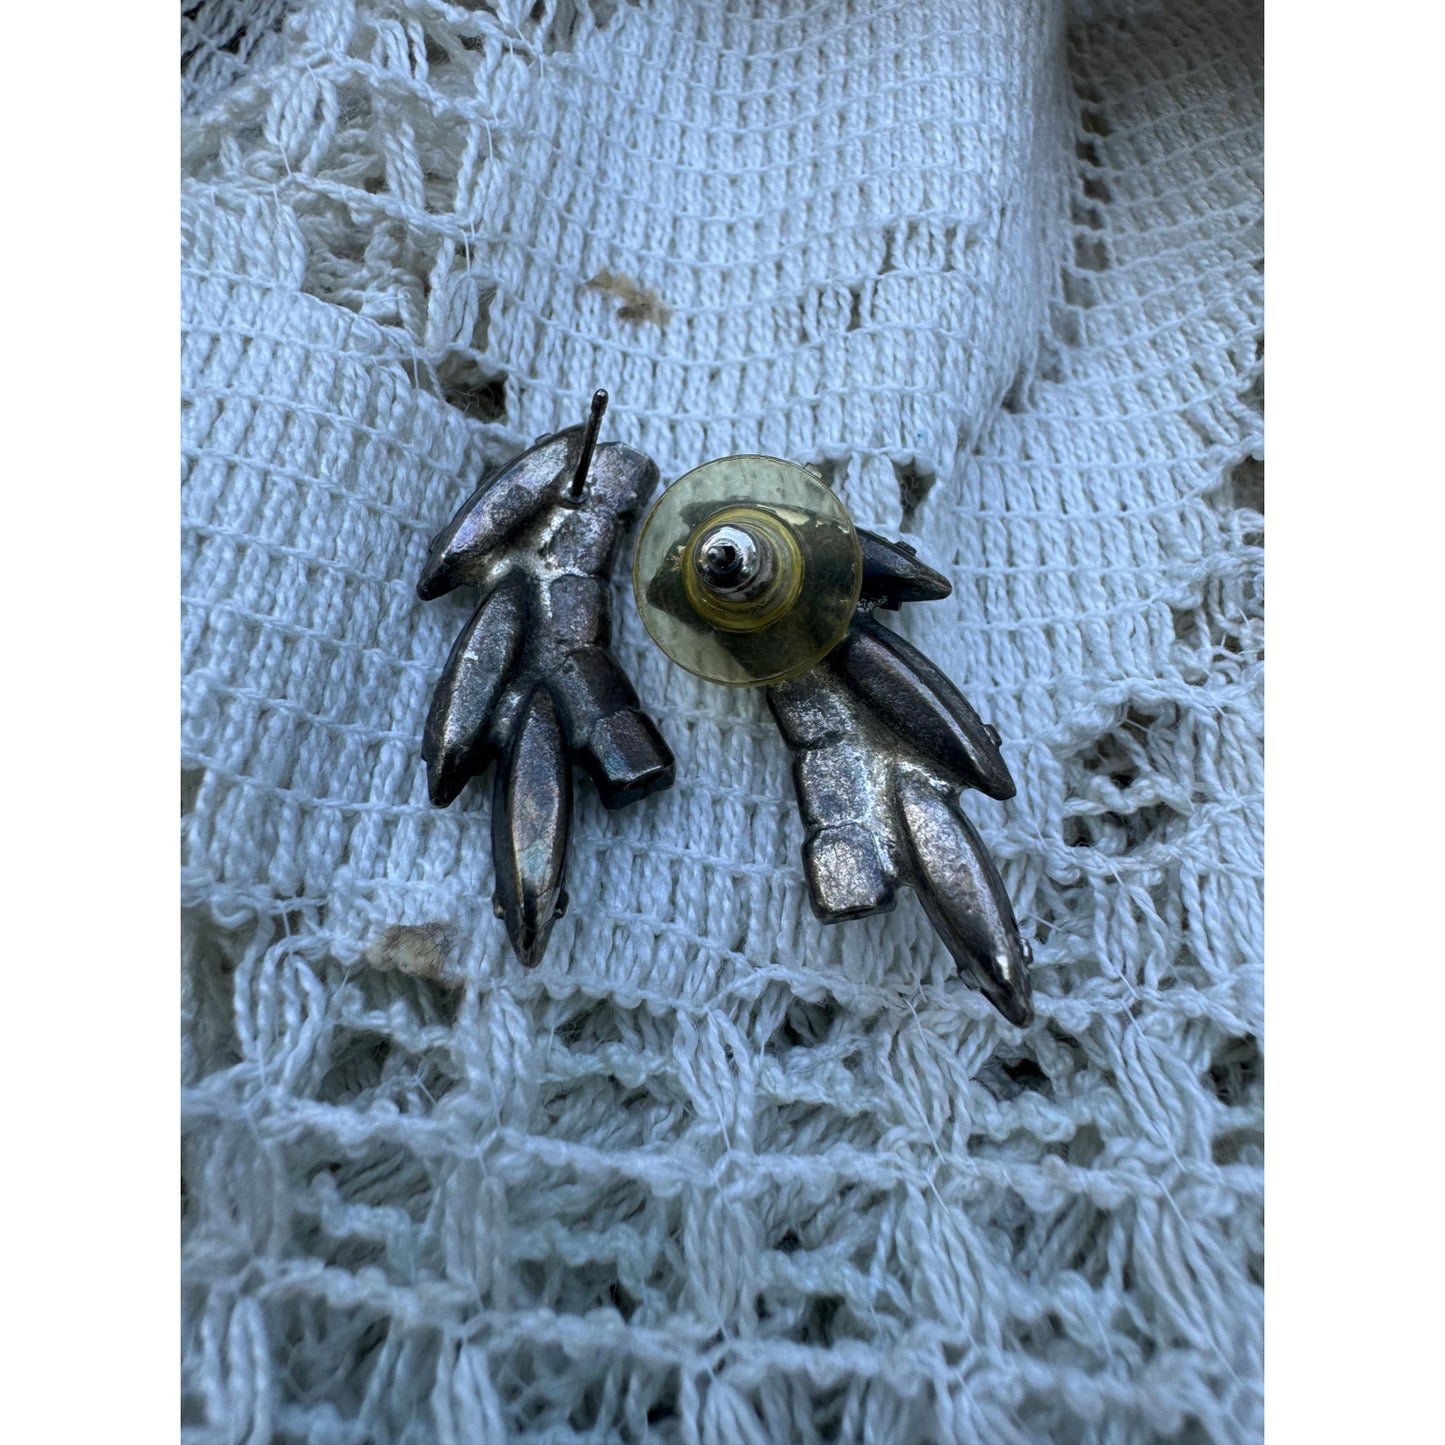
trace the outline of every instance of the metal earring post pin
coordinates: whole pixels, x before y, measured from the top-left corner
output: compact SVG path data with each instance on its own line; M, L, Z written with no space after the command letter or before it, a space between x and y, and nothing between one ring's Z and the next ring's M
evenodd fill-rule
M576 471L564 500L574 505L581 500L603 416L608 405L609 397L605 389L599 388L594 392Z

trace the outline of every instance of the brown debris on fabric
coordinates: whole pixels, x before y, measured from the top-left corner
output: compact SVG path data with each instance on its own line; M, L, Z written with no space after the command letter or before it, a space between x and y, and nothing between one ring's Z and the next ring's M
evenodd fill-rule
M616 297L623 302L617 313L618 319L640 326L649 322L663 328L669 323L672 313L652 289L642 287L629 276L604 268L585 283L586 287Z
M449 982L449 961L453 940L450 928L440 921L417 925L392 925L367 949L362 961L369 966L383 971L396 970L437 982Z

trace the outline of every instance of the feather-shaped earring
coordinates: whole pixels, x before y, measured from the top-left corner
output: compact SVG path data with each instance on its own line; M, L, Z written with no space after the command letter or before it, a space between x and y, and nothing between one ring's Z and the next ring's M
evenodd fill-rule
M912 886L962 974L1015 1025L1031 1022L1030 948L1022 938L1000 874L957 801L966 788L1003 800L1016 792L995 732L928 658L877 620L876 611L949 596L950 584L905 548L852 525L840 502L813 472L777 458L743 455L710 462L688 473L663 493L642 525L634 568L635 597L651 636L674 661L700 676L730 685L763 685L780 732L794 755L794 784L805 830L803 860L814 912L829 924L893 909L899 884Z
M481 602L451 650L434 694L424 733L423 754L432 803L448 806L471 779L496 760L491 826L496 882L493 910L504 920L515 952L524 965L539 963L554 923L567 906L564 886L571 822L572 764L588 771L607 809L619 808L673 784L674 758L610 650L610 576L623 533L657 485L659 471L649 457L620 444L595 445L608 394L598 390L587 422L546 437L484 481L433 541L416 590L424 601L466 584L481 589Z

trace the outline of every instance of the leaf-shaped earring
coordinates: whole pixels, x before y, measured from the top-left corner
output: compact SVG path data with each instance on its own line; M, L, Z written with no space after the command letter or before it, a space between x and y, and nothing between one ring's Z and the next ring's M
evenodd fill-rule
M527 966L540 961L554 922L564 911L574 761L590 774L606 808L617 809L673 784L674 758L610 650L610 576L622 535L657 485L659 470L650 458L618 443L595 445L608 394L596 392L588 422L545 437L484 482L433 540L416 590L423 601L438 598L463 583L481 589L481 602L451 650L434 694L424 733L423 754L432 803L447 807L471 779L496 760L491 826L496 882L493 910L505 921L516 956Z
M803 860L814 912L828 924L893 909L898 884L912 886L962 974L1015 1025L1031 1022L1030 949L1021 936L999 872L957 802L965 788L1006 800L1016 793L995 732L928 658L877 620L876 610L949 596L951 585L907 549L852 525L840 502L813 472L777 458L739 455L710 462L688 473L663 493L644 522L636 551L634 587L640 612L654 640L676 663L705 678L730 685L763 685L780 732L794 755L793 778L805 830Z

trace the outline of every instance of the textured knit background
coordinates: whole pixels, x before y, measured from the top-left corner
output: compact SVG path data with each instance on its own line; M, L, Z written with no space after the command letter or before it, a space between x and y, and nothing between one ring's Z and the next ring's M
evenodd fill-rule
M184 1414L186 1442L802 1442L1249 1441L1260 1436L1262 1343L1261 798L1261 13L1234 2L1074 7L1034 0L443 3L435 0L201 0L183 14ZM467 603L415 600L425 543L493 461L583 413L595 386L613 394L604 434L651 452L667 481L707 458L748 449L821 464L859 523L908 538L955 582L953 597L896 618L1001 729L1020 794L1006 805L966 798L1035 945L1036 1024L1016 1031L958 978L911 895L890 916L824 929L807 906L787 758L760 696L697 683L648 644L619 576L617 650L679 757L676 788L614 815L580 784L568 912L537 971L519 968L491 911L487 788L440 812L427 804L418 744L428 696Z

